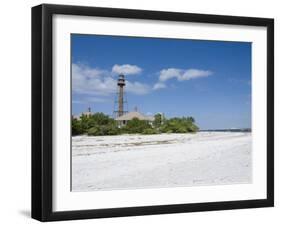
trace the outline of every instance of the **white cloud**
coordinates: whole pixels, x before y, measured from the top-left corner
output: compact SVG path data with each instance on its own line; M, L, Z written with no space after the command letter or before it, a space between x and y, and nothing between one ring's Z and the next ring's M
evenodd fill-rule
M211 71L207 70L190 69L186 70L185 70L183 75L177 79L180 80L188 80L197 78L206 77L210 76L212 73Z
M130 75L134 74L138 74L142 72L142 69L136 65L132 65L128 64L121 65L115 64L112 68L112 72L118 74Z
M117 81L111 76L111 72L105 70L101 70L96 68L92 68L88 66L77 64L72 64L72 86L73 92L80 94L85 94L99 96L104 96L116 93L117 89ZM149 85L138 82L132 82L126 81L126 86L125 88L126 92L135 93L133 94L142 95L147 93L151 90Z
M78 99L72 100L72 103L77 104L85 104L96 103L101 103L110 101L107 99L96 97L88 97L90 96L86 97L82 99Z
M135 74L139 73L143 70L135 65L131 65L127 64L123 65L114 65L111 71L94 68L80 64L72 64L72 88L74 93L87 95L93 98L86 101L93 102L102 102L102 99L97 98L97 96L107 96L116 93L117 89L117 84L116 77L113 76L113 73L122 73L126 75L131 74ZM160 71L159 80L153 87L145 83L126 81L125 92L132 93L138 95L143 95L155 90L163 89L168 86L164 83L170 79L175 78L179 81L189 80L202 77L206 77L212 74L212 71L193 69L189 69L185 70L174 68L168 68ZM78 99L73 101L78 103Z
M159 81L163 82L172 78L178 78L180 75L181 71L180 69L172 68L167 68L169 69L164 69L160 71Z
M103 70L95 69L91 68L87 66L76 64L72 64L72 88L74 92L79 93L86 94L107 95L112 93L116 91L116 81L112 78L108 76L108 72Z
M126 81L126 88L125 88L127 92L133 93L139 95L143 95L149 93L151 89L149 85L138 82L132 82Z
M212 74L212 72L208 70L190 69L185 70L181 69L173 68L167 68L169 69L164 69L160 71L159 81L164 82L170 79L175 78L179 81L181 81L193 79L203 77L207 77Z
M166 88L166 84L162 83L163 82L159 82L157 83L153 86L153 90L156 90Z

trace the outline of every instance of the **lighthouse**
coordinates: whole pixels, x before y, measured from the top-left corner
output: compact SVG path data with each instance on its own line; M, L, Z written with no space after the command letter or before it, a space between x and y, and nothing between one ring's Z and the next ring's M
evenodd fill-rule
M154 117L152 116L147 116L139 112L138 111L137 107L135 107L134 111L130 112L129 112L126 110L124 110L125 106L123 105L127 104L127 101L125 95L125 76L122 74L120 74L117 81L117 97L115 100L115 104L116 102L117 106L116 110L114 110L115 119L118 123L119 127L125 126L128 122L128 121L132 120L136 118L140 120L147 121L150 125L154 121Z
M124 102L125 104L124 97L125 96L124 93L125 93L124 90L126 84L125 83L125 78L124 74L120 74L117 81L117 85L118 89L117 94L117 105L118 103L117 110L114 111L114 112L118 118L128 111L126 111L124 109Z

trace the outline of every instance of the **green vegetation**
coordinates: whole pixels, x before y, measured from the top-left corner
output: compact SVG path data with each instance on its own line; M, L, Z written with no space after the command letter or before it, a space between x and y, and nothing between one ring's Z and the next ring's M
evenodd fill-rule
M146 135L153 134L158 134L159 132L154 128L146 128L148 129L144 129L142 132L142 134Z
M165 120L166 119L162 119L162 115L158 113L156 115L155 113L153 124L155 128L159 128L163 122L161 122Z
M145 130L150 129L153 127L146 121L140 120L136 118L134 118L126 123L128 124L122 128L123 132L125 133L134 134L139 133L143 133Z
M96 126L92 127L88 130L87 134L91 136L95 136L112 135L116 135L120 133L119 128L117 126L113 125L99 125L101 126Z
M161 114L157 114L154 116L155 120L151 123L144 121L135 118L127 122L125 126L120 127L116 121L108 116L102 113L96 113L89 116L83 115L78 119L72 118L72 135L86 134L90 136L118 135L119 134L149 134L172 133L188 133L197 132L199 128L195 125L195 121L193 117L176 117L168 119L164 118Z
M81 125L81 121L80 121L76 119L72 119L72 135L78 135L83 133L84 131Z
M184 133L197 132L199 128L194 124L195 122L194 118L190 117L182 117L180 118L176 117L165 121L159 128L161 133Z
M73 118L72 121L72 135L87 134L93 136L112 135L116 135L120 133L120 129L119 129L116 121L108 116L102 113L96 113L89 116L85 115L83 115L78 119Z

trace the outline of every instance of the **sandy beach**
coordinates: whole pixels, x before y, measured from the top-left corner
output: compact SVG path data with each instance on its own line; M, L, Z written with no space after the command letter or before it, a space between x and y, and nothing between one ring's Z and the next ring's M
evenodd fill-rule
M124 189L165 187L188 186L217 185L244 183L251 183L251 133L243 132L199 132L195 134L172 134L150 135L129 135L107 136L78 136L72 137L72 191L82 191L103 190Z

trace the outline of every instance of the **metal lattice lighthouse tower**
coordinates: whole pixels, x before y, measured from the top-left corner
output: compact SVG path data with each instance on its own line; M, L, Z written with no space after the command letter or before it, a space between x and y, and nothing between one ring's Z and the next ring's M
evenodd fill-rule
M124 102L125 104L124 98L125 94L124 96L125 91L124 93L125 81L125 76L122 74L120 74L117 82L118 90L117 94L118 102L117 100L118 106L117 112L116 110L115 113L117 113L117 117L119 117L123 115L123 114L127 112L128 111L124 111Z
M117 81L117 93L114 104L114 112L113 112L115 119L118 123L119 128L120 127L125 126L128 122L128 121L132 120L136 118L140 120L146 121L151 124L154 120L154 117L147 116L140 113L136 107L133 112L128 112L128 110L124 110L125 108L125 103L126 105L126 109L128 109L128 104L126 99L125 86L125 78L124 74L120 74ZM115 108L115 104L117 104L117 109Z

